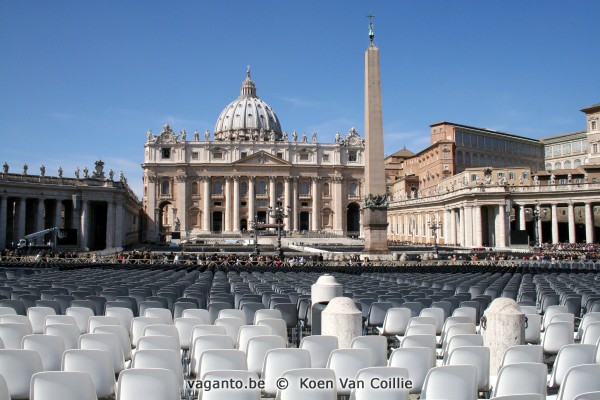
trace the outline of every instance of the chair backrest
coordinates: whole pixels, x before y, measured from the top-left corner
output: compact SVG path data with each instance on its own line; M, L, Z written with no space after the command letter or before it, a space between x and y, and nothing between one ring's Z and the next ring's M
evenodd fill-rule
M216 318L214 325L217 326L221 326L225 328L226 334L230 336L235 343L238 337L240 328L245 324L245 319L241 319L236 317L229 317L227 318Z
M254 316L254 324L257 325L261 320L266 319L282 319L282 315L280 311L275 309L259 309L255 311Z
M120 373L124 368L124 355L122 347L118 337L116 335L108 333L91 333L80 336L79 341L79 349L100 350L107 351L110 355L115 374Z
M404 368L394 367L368 367L360 370L356 376L356 382L363 382L365 385L359 385L351 391L350 400L370 400L374 399L385 400L409 400L409 390L401 386L409 379L408 370ZM379 384L385 382L395 382L394 386L384 388Z
M145 317L158 318L156 319L160 320L160 324L164 324L173 325L173 317L169 309L161 308L146 308L143 315Z
M477 370L475 366L469 365L448 365L432 368L428 373L425 381L421 398L426 399L464 400L473 399L477 399Z
M525 314L527 322L525 330L525 342L527 343L538 344L540 340L541 334L542 316L538 314Z
M211 350L207 350L203 352L199 360L200 368L197 375L199 379L204 380L204 375L208 372L230 370L240 370L244 371L247 370L247 365L246 354L238 350L232 349L215 349Z
M328 359L327 367L333 370L339 381L349 381L354 379L359 370L373 366L371 352L369 349L359 348L353 348L349 349L337 349L332 351ZM349 395L352 388L347 386L339 385L338 388L338 395Z
M76 324L80 330L81 333L87 333L88 329L89 319L94 316L94 311L89 308L85 307L70 307L66 309L66 315L71 316L75 318Z
M145 317L134 317L131 321L130 333L132 345L135 347L137 346L137 340L144 335L144 331L147 326L152 325L156 325L161 324L161 320L159 318Z
M185 309L187 310L183 310L182 317L185 318L196 318L204 320L203 324L211 324L210 315L208 311L209 310L201 309Z
M494 391L494 395L497 396L527 393L536 393L546 397L547 371L547 365L540 363L529 363L526 362L522 363L511 364L504 366L500 369Z
M44 371L60 371L62 363L62 356L65 350L64 340L60 336L33 334L35 335L28 335L23 337L22 344L22 349L36 351L40 356Z
M493 397L493 400L544 400L545 396L538 394L528 393L530 394L517 394L502 396Z
M387 340L384 336L370 335L368 336L359 336L353 339L351 344L351 348L356 349L367 349L371 351L371 367L382 367L387 365Z
M597 376L600 376L600 364L585 364L576 366L575 366L568 370L556 398L558 400L565 400L574 399L579 395L588 392L593 392L600 391L600 381Z
M37 306L35 307L30 307L27 311L27 315L30 321L32 328L34 334L38 334L43 333L45 317L48 315L57 315L54 309L50 307L45 307Z
M32 333L31 325L20 323L10 323L6 322L0 324L0 339L3 343L5 349L21 349L21 345L23 337Z
M93 381L89 374L81 372L69 371L50 371L46 372L40 372L35 374L31 377L29 398L32 400L97 400L97 397Z
M409 324L408 328L407 328L404 336L406 337L419 334L420 335L431 335L435 336L436 334L436 329L435 325L423 324L415 324L411 325Z
M286 348L287 342L280 335L267 335L263 336L256 336L249 339L246 352L249 371L259 374L261 373L264 360L266 353L270 350L278 348Z
M543 318L543 327L545 330L550 323L555 314L563 313L567 313L569 311L568 310L566 306L556 305L552 305L547 308L544 313Z
M470 322L476 325L477 321L478 309L468 306L462 306L455 309L452 315L455 316L461 316L469 318Z
M398 308L394 307L387 310L383 325L382 334L386 336L393 335L404 335L407 328L409 322L412 317L411 310L407 308Z
M262 372L262 378L265 384L264 390L265 394L274 396L277 392L278 388L276 382L282 375L286 371L290 369L305 368L310 368L311 364L310 358L310 354L306 349L286 348L281 348L279 349L273 349L268 351L265 356Z
M179 340L181 348L185 350L189 349L191 345L192 331L195 326L204 324L204 320L200 318L183 317L181 318L176 318L174 321L174 325L178 332L179 336Z
M218 314L218 318L237 318L245 322L246 321L245 317L245 313L241 310L237 309L221 309Z
M120 325L120 323L119 319L115 317L101 316L94 316L89 318L88 323L88 327L87 331L92 334L94 330L97 326L110 325Z
M600 322L600 312L589 312L585 314L584 314L579 324L578 329L578 339L581 339L582 335L586 328L590 323L596 322Z
M171 336L159 335L150 335L141 337L138 341L137 349L140 350L165 349L179 352L180 348L178 340Z
M430 317L435 319L436 334L439 335L443 327L443 324L445 320L445 314L443 309L439 308L424 308L419 315L422 317Z
M516 345L506 349L502 358L501 367L507 365L524 362L539 363L543 363L543 349L541 345Z
M222 382L226 381L241 382L244 388L236 388L220 387L201 390L201 395L198 397L204 400L220 400L224 399L239 400L261 400L261 391L256 384L252 385L252 382L258 382L258 375L248 371L229 370L225 371L209 371L204 374L203 379L209 382Z
M130 337L127 329L120 325L102 325L94 328L93 333L107 333L115 335L117 337L122 349L125 361L131 360L132 350Z
M410 347L408 348L400 348L393 350L389 358L388 366L404 368L408 369L409 373L409 377L413 384L413 386L410 390L411 394L421 392L426 376L429 370L434 367L434 355L432 355L433 349L422 347Z
M337 379L334 371L328 368L308 368L303 369L292 369L284 372L282 376L288 383L287 388L278 390L276 399L281 400L303 400L307 399L314 400L337 400ZM323 382L322 388L313 387L312 385L301 385L301 382Z
M249 339L256 336L270 335L272 334L272 330L269 326L265 325L245 325L240 328L236 344L236 348L242 351L246 352Z
M368 326L382 326L388 309L393 307L392 303L388 302L373 302L370 306L368 313L367 322L366 322Z
M573 344L574 340L574 331L573 324L569 322L556 322L548 324L546 331L542 341L542 345L545 354L557 354L564 345Z
M567 372L571 367L584 364L593 364L595 360L596 344L570 344L562 347L559 351L554 363L554 365L549 382L548 387L557 387L561 385Z
M33 350L20 350L4 349L0 351L0 375L5 379L10 395L12 399L25 399L29 398L31 377L36 373L43 371L43 365L39 354Z
M261 319L255 325L262 326L268 326L272 330L272 334L281 336L287 343L288 339L286 322L282 319L274 318L267 318Z
M311 358L311 368L325 368L330 354L333 350L338 349L338 339L336 336L318 335L310 336L302 338L299 348L305 349L309 351Z
M476 367L477 375L477 385L478 391L487 391L489 388L490 362L490 348L483 346L463 346L451 350L447 360L447 365L471 365Z
M574 399L575 400L600 400L600 391L594 391L592 392L588 392L577 395Z
M93 382L98 397L106 397L114 395L115 391L115 372L113 368L113 362L109 352L102 350L73 349L67 350L63 353L62 370L66 371L81 372L89 374Z
M448 342L444 356L445 358L456 348L463 346L483 346L483 336L478 334L458 334L451 337Z
M173 371L165 368L138 368L123 370L119 375L117 387L117 399L122 400L157 399L178 399L180 395L180 387L177 374Z
M171 350L137 350L133 355L131 368L162 368L169 369L176 373L180 393L183 393L183 370L181 362L181 358L179 353Z
M192 346L190 358L190 372L197 377L200 372L200 360L203 352L207 350L213 350L217 349L232 350L235 346L230 336L226 335L217 335L207 334L195 338Z
M583 333L581 340L581 344L596 344L600 338L600 322L595 322L591 323L588 323Z

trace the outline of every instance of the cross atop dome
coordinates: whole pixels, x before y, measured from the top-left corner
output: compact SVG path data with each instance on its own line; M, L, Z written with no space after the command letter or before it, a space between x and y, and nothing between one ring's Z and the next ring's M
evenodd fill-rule
M257 97L256 94L256 88L254 83L251 79L251 74L250 67L248 64L247 69L247 76L245 80L242 85L240 93L241 96L253 97Z

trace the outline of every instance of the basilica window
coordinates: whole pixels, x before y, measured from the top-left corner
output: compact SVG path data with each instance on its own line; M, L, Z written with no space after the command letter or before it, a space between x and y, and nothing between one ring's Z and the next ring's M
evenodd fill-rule
M191 155L192 160L198 160L199 157L198 152L192 152Z
M523 179L527 179L528 177L528 172L522 172L521 176Z
M197 196L198 194L198 184L197 182L193 182L191 186L191 193L193 196Z
M597 121L591 121L591 130L593 131L597 130Z
M577 167L581 166L581 161L580 159L576 159L574 162L574 168L579 168Z
M308 182L306 181L301 181L299 185L299 189L300 195L309 195L310 193L310 187Z
M240 158L242 158L242 159L246 157L247 157L247 152L241 152Z
M348 192L349 196L358 196L358 184L355 182L351 182L349 186Z
M349 162L356 162L357 160L357 151L355 150L351 150L353 151L349 151Z
M276 196L278 197L282 196L284 187L283 188L283 184L280 182L276 184Z
M247 195L248 189L248 184L246 182L242 182L240 185L240 194L243 195Z
M329 183L324 183L323 188L323 196L328 197L330 196L330 187Z
M323 157L323 162L329 162L330 157L329 154L324 154Z
M222 181L215 181L213 184L213 190L212 194L215 195L222 195L223 193L223 185Z
M283 159L283 154L282 152L278 152L277 154L276 152L276 157L278 158Z
M161 151L161 155L163 159L169 159L171 156L171 149L169 148L162 148Z
M168 180L164 180L161 182L160 191L161 195L169 195L170 193L170 181Z
M571 169L571 161L565 161L564 165L564 169Z
M560 162L556 162L554 166L554 168L555 170L562 169L562 164Z
M545 165L545 169L548 171L552 170L552 166L551 163L546 163Z
M262 180L257 182L257 194L260 195L266 195L267 193L267 186L266 181Z
M300 161L308 161L309 159L309 154L304 152L302 153L300 153L299 156Z
M213 154L213 158L216 159L223 159L223 153L219 151L215 151Z

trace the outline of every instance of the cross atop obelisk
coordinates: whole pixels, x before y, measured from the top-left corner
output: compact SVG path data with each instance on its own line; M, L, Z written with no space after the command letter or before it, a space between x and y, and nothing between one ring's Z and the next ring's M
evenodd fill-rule
M365 53L365 190L366 194L363 206L363 227L365 240L364 255L375 254L385 254L389 253L387 245L387 195L385 175L383 131L379 56L379 50L373 43L374 34L372 21L375 16L371 15L366 16L370 19L369 28L369 34L370 44Z

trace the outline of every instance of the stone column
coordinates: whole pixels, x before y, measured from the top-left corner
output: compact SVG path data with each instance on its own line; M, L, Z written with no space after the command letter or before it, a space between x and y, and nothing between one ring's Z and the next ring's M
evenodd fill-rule
M146 176L145 181L147 193L146 212L147 229L145 235L146 239L153 241L158 239L158 220L156 219L157 215L156 216L155 210L157 207L156 196L157 186L156 182L157 180L155 176ZM77 221L77 217L74 215L72 219L73 221ZM75 208L74 211L75 214Z
M428 213L427 212L424 216L425 218L424 222L425 236L425 243L429 244L433 243L431 236L431 230L429 227L429 223L433 222L435 217Z
M466 247L472 247L473 245L473 207L469 206L464 206L464 238L465 236L464 245Z
M225 201L225 210L224 227L223 232L231 232L231 211L232 205L231 190L231 178L226 176L225 181L225 191L224 195Z
M45 223L44 219L45 209L45 203L43 198L38 198L37 204L36 223L36 233L45 229ZM35 240L39 244L44 244L44 237L42 236Z
M347 297L337 297L332 299L322 313L322 326L321 335L328 335L338 337L338 348L351 348L352 342L354 338L362 335L362 312L356 306L353 300Z
M72 206L71 224L70 228L78 230L77 231L78 247L83 247L81 243L82 234L81 233L81 219L80 214L82 205L80 200L76 201L72 201L73 207ZM152 219L155 220L154 215L154 209L151 210ZM151 238L156 240L156 237ZM76 197L80 198L79 195ZM156 234L156 231L153 232ZM149 212L150 214L150 209Z
M89 248L89 215L88 217L89 209L89 201L81 199L81 203L80 230L80 247L86 249L84 248Z
M517 304L513 299L505 298L496 298L485 311L484 316L486 322L485 326L482 330L484 345L490 349L490 375L497 375L501 364L503 355L507 348L525 343L525 315L520 310Z
M525 205L521 205L523 204L519 205L519 230L526 230L526 226L525 209Z
M496 247L502 248L506 247L506 217L505 204L498 204L498 213L496 216L495 232L496 242Z
M18 237L14 238L15 244L21 239L25 236L26 232L25 233L26 223L26 199L21 197L17 201L17 236Z
M0 199L0 250L6 249L6 241L7 219L7 196L2 196Z
M559 234L558 215L557 204L551 204L551 214L552 222L551 220L552 232L552 243L556 244L559 243Z
M476 247L483 247L482 240L482 213L481 206L478 205L473 208L474 216L473 214L474 219L473 224L473 245Z
M320 202L319 183L320 177L312 177L312 188L311 192L312 202L312 214L311 212L312 219L312 223L311 230L314 231L320 230L320 226L321 210L319 206Z
M457 216L456 209L452 207L451 211L450 228L450 244L456 244L457 242Z
M126 237L124 237L129 230L130 222L129 218L125 218L124 205L122 200L118 200L115 204L115 223L114 246L117 247L123 247L126 243ZM127 217L131 217L130 215Z
M459 239L458 243L462 246L466 247L466 237L467 231L465 228L465 221L466 213L464 205L463 207L460 207L459 212Z
M210 224L211 216L211 210L210 203L211 205L210 183L210 178L206 176L203 180L203 224L202 228L205 233L209 233L211 230Z
M276 208L277 204L276 182L276 181L275 177L269 177L269 203L270 207L274 210ZM276 219L272 216L268 216L270 225L271 224L275 224L276 223Z
M248 180L248 221L255 221L256 207L255 184L255 177L249 177ZM249 228L250 230L250 223Z
M292 183L292 210L293 216L292 220L293 224L293 231L298 233L299 227L299 222L298 191L298 178L294 177Z
M240 233L240 191L239 176L234 176L233 179L233 233Z
M333 184L334 206L333 226L334 232L341 235L344 231L343 226L343 219L345 211L343 204L344 198L343 194L342 185L343 178L339 177L334 177L332 180Z
M112 200L107 202L106 231L106 249L110 249L115 247L114 239L115 227L115 210L114 203Z
M177 203L177 216L180 222L180 230L182 233L181 237L183 238L186 237L186 233L188 228L187 217L188 212L187 199L187 179L186 175L180 175L176 177ZM175 224L175 220L173 220L173 228Z
M291 210L290 185L290 176L286 176L284 179L284 204L283 202L284 211L288 216L287 221L284 220L285 226L284 230L290 231L293 224L292 220L294 216ZM288 211L288 206L290 207L289 212Z
M574 205L571 201L569 204L568 202L568 223L569 239L569 243L574 244L572 243L576 243L575 217L574 212Z
M541 204L539 207L540 213L539 220L538 218L537 224L538 236L538 240L540 244L543 243L542 228L541 208Z
M594 243L594 223L593 212L592 207L590 202L586 202L585 205L585 214L586 236L586 243Z
M62 228L62 200L58 199L57 198L55 202L54 223L54 227Z

